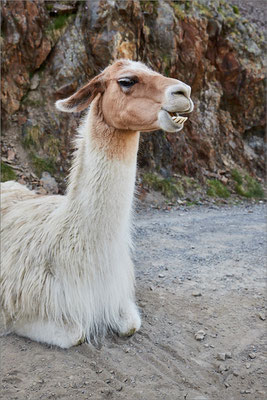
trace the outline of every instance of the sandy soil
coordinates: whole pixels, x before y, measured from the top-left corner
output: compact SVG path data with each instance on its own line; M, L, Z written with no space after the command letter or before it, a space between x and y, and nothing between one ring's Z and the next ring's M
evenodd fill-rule
M97 346L86 344L67 350L50 347L11 335L1 338L2 390L2 400L72 399L183 400L219 400L264 399L266 387L264 380L264 338L266 325L264 309L265 278L266 274L264 259L266 243L263 205L218 208L214 207L200 207L169 211L149 210L137 212L135 261L137 280L137 300L142 313L143 324L140 332L129 339L121 339L115 336L110 336ZM195 334L200 331L198 337L203 340L197 340Z

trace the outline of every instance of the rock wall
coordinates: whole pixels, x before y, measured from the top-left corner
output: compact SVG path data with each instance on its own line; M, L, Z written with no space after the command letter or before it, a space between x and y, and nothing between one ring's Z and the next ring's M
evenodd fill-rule
M54 107L55 100L67 97L115 59L123 57L142 61L163 74L180 79L191 86L195 108L181 133L171 134L159 131L142 135L139 154L139 165L141 169L160 172L164 176L183 174L205 181L207 176L220 176L233 168L239 167L260 178L264 173L264 136L265 128L263 52L264 48L264 38L260 29L239 14L239 8L218 0L171 1L167 0L153 1L130 0L47 1L40 0L16 1L2 0L2 145L4 161L13 165L19 178L26 181L37 182L44 170L57 178L60 189L64 189L65 179L70 162L71 142L81 116L61 114Z

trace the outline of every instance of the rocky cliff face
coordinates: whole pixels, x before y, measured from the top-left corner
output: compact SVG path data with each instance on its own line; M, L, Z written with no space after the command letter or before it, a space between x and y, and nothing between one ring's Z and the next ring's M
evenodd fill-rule
M195 108L182 132L175 134L157 132L142 135L139 154L139 166L144 170L156 171L167 177L177 173L195 177L203 181L210 176L223 180L228 172L236 167L245 170L252 175L262 177L264 173L264 144L263 140L265 119L264 100L264 70L263 61L264 39L260 29L240 15L237 7L218 0L171 1L167 0L155 1L128 0L120 1L98 0L58 2L38 0L26 1L2 1L2 27L1 38L3 51L2 58L2 139L4 162L12 164L19 179L38 183L43 171L54 175L62 191L70 161L71 140L79 123L80 114L68 115L59 113L54 106L55 100L67 97L115 59L124 57L142 61L167 76L178 78L191 86Z

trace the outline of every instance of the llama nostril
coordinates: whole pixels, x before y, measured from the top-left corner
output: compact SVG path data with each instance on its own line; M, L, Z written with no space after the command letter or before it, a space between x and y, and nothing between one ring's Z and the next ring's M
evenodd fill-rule
M183 96L187 98L189 98L189 95L187 91L185 90L178 90L171 93L171 94L175 96Z
M187 95L182 91L175 91L177 92L172 92L173 95Z
M182 96L187 98L188 99L189 99L191 94L191 90L190 86L186 85L181 82L180 83L171 87L170 88L170 92L169 92L171 96L180 96L178 97Z

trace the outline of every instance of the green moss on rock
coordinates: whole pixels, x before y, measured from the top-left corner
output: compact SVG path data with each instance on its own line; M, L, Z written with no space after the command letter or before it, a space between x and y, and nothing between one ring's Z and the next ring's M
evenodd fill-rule
M185 16L186 18L186 14L185 12L181 6L180 4L175 1L172 1L171 6L172 4L173 9L175 14L178 19L184 20Z
M52 30L58 30L63 28L75 14L60 14L53 18L47 29L51 31Z
M262 186L255 179L248 175L247 174L244 178L242 185L237 183L235 189L237 194L238 194L243 197L250 198L254 198L259 199L264 198L264 192Z
M54 174L56 170L56 168L54 160L51 158L43 158L33 153L30 153L30 157L32 164L33 168L35 172L39 178L41 177L43 172L49 172L50 174Z
M142 0L140 3L141 8L142 12L149 14L151 14L154 16L158 15L157 14L157 10L159 5L159 1L157 0Z
M230 27L233 28L235 27L236 21L233 17L229 16L225 18L225 24Z
M175 197L180 197L184 196L184 192L182 184L179 184L175 179L171 178L161 178L158 176L152 173L145 173L143 176L143 183L155 190L160 192L169 199L171 199Z
M193 4L198 10L200 14L200 15L210 18L214 17L213 16L213 15L210 8L204 4L198 1L194 1Z
M235 14L239 15L239 10L237 6L236 5L232 5L233 11Z
M59 156L60 152L60 148L61 144L59 139L54 137L53 135L48 135L44 143L43 148L46 154L48 154L51 158L55 159Z
M52 11L53 9L53 4L49 3L51 4L45 4L45 6L48 11Z
M16 180L17 177L15 172L14 171L11 166L8 165L1 161L1 182L5 182L11 180Z
M39 149L40 147L40 139L42 135L42 133L40 128L38 125L32 126L28 125L30 126L25 127L23 131L22 141L22 145L27 149L32 149L30 148Z
M208 185L207 194L212 197L228 198L230 195L230 193L228 189L219 181L215 179L214 179L206 181Z
M243 181L243 178L241 174L237 169L233 169L231 172L232 179L237 183L237 184L242 185Z
M50 22L47 27L45 31L45 33L50 41L52 46L52 48L65 31L69 25L74 19L76 15L75 13L69 14L65 13L67 14L62 14L52 17L51 16Z
M235 183L235 192L239 195L243 197L250 198L263 198L264 196L264 192L262 187L258 181L246 173L238 171L237 169L233 169L231 172L231 176Z
M60 142L59 138L54 137L53 135L49 134L44 135L43 129L37 125L31 126L33 125L29 125L24 127L21 141L25 149L29 150L33 153L37 151L43 150L46 154L55 159L59 156L60 148Z

